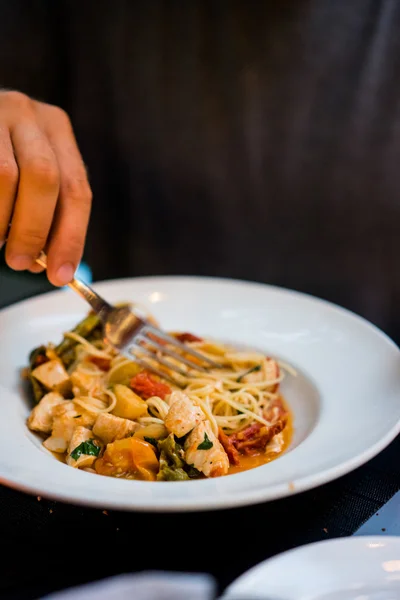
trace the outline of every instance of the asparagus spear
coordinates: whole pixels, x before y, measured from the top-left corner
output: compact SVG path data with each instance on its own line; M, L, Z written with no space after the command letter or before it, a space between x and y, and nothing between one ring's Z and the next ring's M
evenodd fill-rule
M100 320L96 314L91 313L72 330L75 333L86 339L93 333L96 328L100 326ZM57 346L55 350L57 354L60 358L66 353L68 352L77 345L76 341L68 337L64 337L64 340Z

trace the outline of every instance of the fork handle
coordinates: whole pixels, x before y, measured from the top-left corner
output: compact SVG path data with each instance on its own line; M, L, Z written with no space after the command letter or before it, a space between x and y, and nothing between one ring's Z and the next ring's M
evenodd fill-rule
M75 278L67 285L81 297L88 302L91 307L98 315L102 321L105 321L109 313L113 307L109 304L90 287L81 280ZM45 269L47 269L47 257L42 251L35 262Z

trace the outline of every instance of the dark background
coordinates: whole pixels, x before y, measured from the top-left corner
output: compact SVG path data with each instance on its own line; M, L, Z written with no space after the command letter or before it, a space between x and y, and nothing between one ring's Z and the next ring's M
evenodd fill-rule
M394 0L305 0L150 2L92 0L0 0L0 84L64 107L71 116L95 193L86 257L98 279L149 274L205 274L257 280L302 290L331 300L363 314L398 340L400 336L399 215L400 105L400 4Z
M399 204L400 142L400 3L396 0L152 1L106 0L0 0L0 86L21 90L41 100L61 105L71 116L94 191L94 204L85 256L97 279L152 274L205 274L257 280L313 293L357 311L400 341ZM273 554L303 543L352 533L400 488L399 439L373 461L344 478L306 494L249 509L197 515L130 515L81 509L34 498L0 487L0 534L5 553L0 572L0 596L6 598L33 598L55 589L120 572L153 568L209 571L217 577L221 589L246 569ZM44 278L11 273L0 259L0 306L49 287Z

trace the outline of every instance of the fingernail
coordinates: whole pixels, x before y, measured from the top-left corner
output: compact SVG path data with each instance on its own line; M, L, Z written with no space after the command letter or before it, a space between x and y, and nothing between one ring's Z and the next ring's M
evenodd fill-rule
M8 262L12 269L17 270L22 270L29 269L32 265L34 261L35 260L31 257L33 256L25 255L14 255L10 257L9 256Z
M57 281L59 282L59 285L66 285L72 280L74 276L75 270L74 266L70 263L66 263L59 268L56 274Z

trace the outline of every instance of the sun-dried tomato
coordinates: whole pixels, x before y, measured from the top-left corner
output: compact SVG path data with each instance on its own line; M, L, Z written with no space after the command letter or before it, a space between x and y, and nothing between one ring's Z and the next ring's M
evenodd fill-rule
M218 433L218 438L226 453L229 459L230 464L235 465L239 465L239 453L234 444L233 443L232 439L219 428Z
M185 333L178 334L175 336L177 340L181 342L181 343L190 342L188 343L195 342L203 342L202 338L187 332L183 332Z
M172 392L171 388L166 384L153 378L151 374L146 371L142 371L130 380L130 386L134 392L144 399L147 399L153 396L157 396L163 399Z

